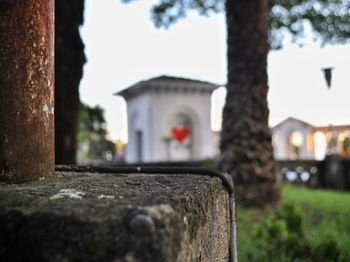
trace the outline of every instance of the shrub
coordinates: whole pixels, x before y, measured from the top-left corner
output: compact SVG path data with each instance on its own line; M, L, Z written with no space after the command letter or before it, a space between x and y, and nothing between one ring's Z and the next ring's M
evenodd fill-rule
M341 251L334 236L327 236L320 240L317 245L313 245L306 239L303 226L303 217L293 204L286 204L285 205L271 213L260 225L256 227L254 235L255 242L255 249L248 253L248 257L249 261L257 261L261 262L268 261L315 261L319 262L338 261L345 261L341 256Z

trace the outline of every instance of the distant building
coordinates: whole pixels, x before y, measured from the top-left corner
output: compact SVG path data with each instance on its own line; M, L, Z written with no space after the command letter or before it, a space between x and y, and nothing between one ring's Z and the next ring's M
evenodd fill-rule
M304 121L290 117L272 128L274 152L275 158L279 160L313 159L317 159L319 160L323 159L326 154L339 154L345 157L348 157L350 152L350 125L317 126L312 125Z
M145 162L199 160L214 157L213 135L211 129L211 121L210 117L211 103L211 94L219 86L212 83L189 79L166 76L161 76L144 81L139 82L124 90L116 94L124 97L127 103L128 135L129 139L125 154L126 162Z

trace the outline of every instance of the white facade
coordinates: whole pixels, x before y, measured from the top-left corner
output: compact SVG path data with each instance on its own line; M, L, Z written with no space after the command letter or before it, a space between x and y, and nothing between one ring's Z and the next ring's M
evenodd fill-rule
M128 132L129 141L126 150L125 158L127 163L144 162L179 161L208 159L212 158L214 153L210 114L211 108L211 93L218 86L213 84L205 82L165 76L161 76L147 81L140 82L117 94L124 96L127 102Z

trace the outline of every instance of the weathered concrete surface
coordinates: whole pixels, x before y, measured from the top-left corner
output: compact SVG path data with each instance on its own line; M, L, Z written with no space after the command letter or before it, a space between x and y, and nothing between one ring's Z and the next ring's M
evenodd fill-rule
M0 261L163 261L227 261L229 240L229 214L227 193L219 179L202 176L186 175L122 175L100 174L66 174L60 173L57 177L19 185L0 184Z
M54 68L54 0L0 0L0 127L0 181L18 182L36 179L43 176L54 175L54 119L53 115Z

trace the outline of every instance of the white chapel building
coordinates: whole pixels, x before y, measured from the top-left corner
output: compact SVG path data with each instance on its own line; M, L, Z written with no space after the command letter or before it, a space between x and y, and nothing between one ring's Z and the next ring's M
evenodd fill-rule
M139 82L115 94L124 97L127 103L128 135L128 143L125 154L125 159L127 163L150 162L173 161L199 160L213 158L214 154L213 133L211 129L211 121L210 117L211 105L211 94L219 85L207 82L169 76L161 76Z

